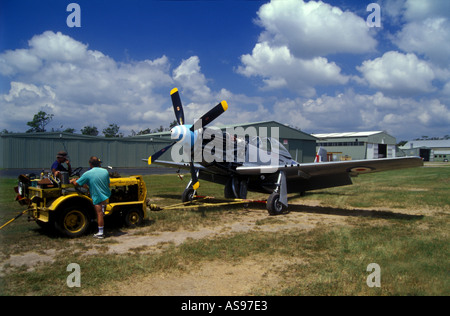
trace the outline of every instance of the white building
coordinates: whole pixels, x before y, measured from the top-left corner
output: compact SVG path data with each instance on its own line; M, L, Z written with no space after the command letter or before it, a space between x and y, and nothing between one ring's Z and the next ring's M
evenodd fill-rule
M323 134L311 134L318 139L317 144L317 148L322 147L326 149L328 153L328 161L347 160L376 159L381 158L392 158L396 157L396 138L382 131L368 131L366 132L331 133Z
M400 148L406 155L413 156L418 156L422 157L426 161L435 161L448 162L450 159L450 140L414 140L408 142Z

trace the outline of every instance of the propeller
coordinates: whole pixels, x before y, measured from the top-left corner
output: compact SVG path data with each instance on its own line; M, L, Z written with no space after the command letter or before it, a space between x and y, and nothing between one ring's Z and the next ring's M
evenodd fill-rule
M216 106L206 113L199 119L198 119L190 129L192 132L196 129L204 128L205 126L214 120L228 109L228 105L226 101L225 100L216 105Z
M228 109L228 105L226 101L222 101L213 108L206 113L195 122L193 126L185 125L185 120L183 108L178 90L177 88L173 88L170 93L174 110L175 116L179 126L186 131L194 132L199 129L203 128L214 120L222 114ZM193 190L197 190L199 186L199 182L195 168L192 154L191 153L190 166L190 170ZM179 141L177 140L154 154L148 158L148 163L149 165L170 149L174 145ZM192 147L194 144L191 144Z
M157 159L169 149L175 144L177 143L175 142L173 142L173 143L167 146L154 154L148 158L148 164L151 165L153 161L155 161Z
M185 122L183 109L181 101L178 90L179 89L175 88L171 90L170 95L171 93L172 102L176 118L179 125L183 125Z

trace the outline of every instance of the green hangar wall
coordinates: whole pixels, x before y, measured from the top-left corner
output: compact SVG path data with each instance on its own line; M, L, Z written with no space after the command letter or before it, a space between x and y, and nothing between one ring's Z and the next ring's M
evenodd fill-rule
M102 160L103 166L124 167L145 167L146 163L141 160L147 157L153 152L159 150L168 145L169 141L161 139L155 139L151 141L132 137L122 138L109 138L57 132L58 133L28 133L6 134L0 136L0 168L12 169L13 168L29 168L49 170L56 157L57 152L62 150L67 151L71 162L72 168L81 167L88 168L88 161L91 156L97 156Z

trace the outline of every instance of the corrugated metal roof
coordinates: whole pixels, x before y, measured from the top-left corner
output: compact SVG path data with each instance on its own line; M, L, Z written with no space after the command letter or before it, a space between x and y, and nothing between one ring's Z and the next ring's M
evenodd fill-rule
M410 141L400 148L403 149L407 149L424 147L435 148L450 148L450 140L412 140L414 141Z
M349 137L366 137L374 135L381 133L383 133L383 131L367 131L365 132L355 132L335 133L331 133L315 134L311 134L315 137L320 138L330 138Z

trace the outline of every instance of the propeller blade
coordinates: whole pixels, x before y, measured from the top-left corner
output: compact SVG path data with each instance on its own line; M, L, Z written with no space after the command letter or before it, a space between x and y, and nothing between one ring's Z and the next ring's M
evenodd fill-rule
M228 109L228 105L226 101L224 100L209 111L205 114L198 120L195 123L189 130L193 131L197 128L198 129L203 128L222 114Z
M154 154L148 158L148 164L150 165L170 148L175 144L177 143L175 142L173 142L173 143L167 146Z
M179 93L177 88L175 88L171 90L170 95L171 93L172 102L176 118L179 125L181 125L185 124L184 112L183 109Z

